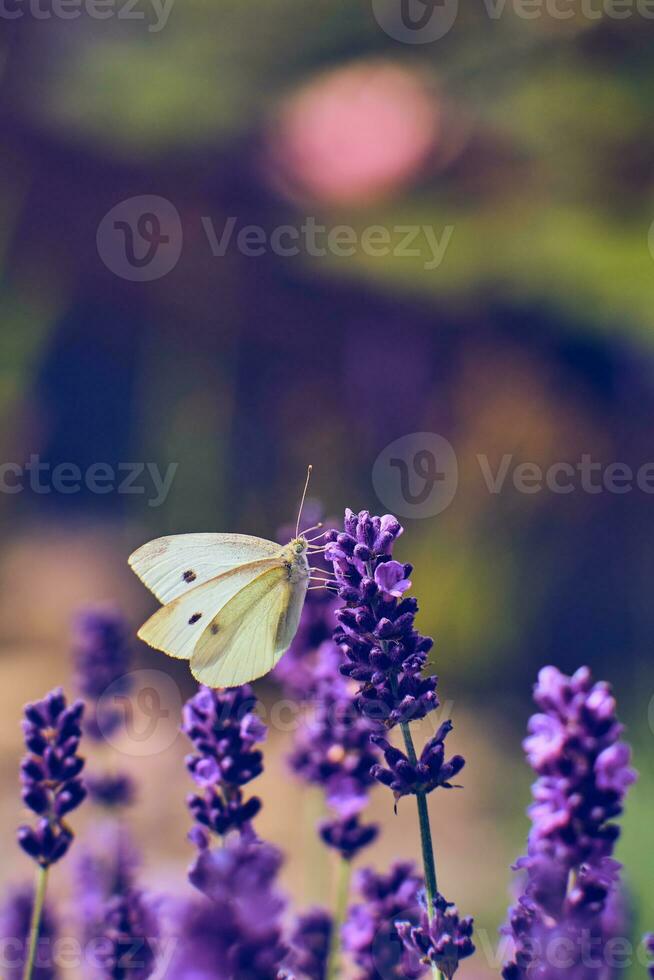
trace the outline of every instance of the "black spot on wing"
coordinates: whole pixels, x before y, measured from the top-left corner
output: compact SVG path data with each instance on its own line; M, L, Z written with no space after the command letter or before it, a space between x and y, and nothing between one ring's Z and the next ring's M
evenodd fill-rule
M182 578L185 583L190 583L196 580L197 576L195 572L191 568L183 573Z
M212 623L210 627L210 632L211 630L212 635L216 635L219 631L219 627L216 623Z
M196 612L190 617L189 621L189 625L193 625L194 624L201 619L202 615L202 613L200 612Z

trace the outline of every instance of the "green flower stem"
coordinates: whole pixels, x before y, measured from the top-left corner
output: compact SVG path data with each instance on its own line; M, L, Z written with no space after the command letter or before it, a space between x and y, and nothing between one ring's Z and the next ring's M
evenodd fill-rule
M351 867L351 863L341 857L340 862L339 875L333 920L326 976L328 980L336 980L341 974L340 968L341 952L341 931L345 918L349 894Z
M23 980L31 980L35 964L38 941L46 891L48 874L48 868L40 866L37 875L36 888L31 918L28 945L28 950L23 973Z
M416 796L420 830L421 844L428 907L430 918L434 916L435 906L435 900L438 892L435 860L431 832L426 795L420 791ZM408 758L413 766L418 762L412 737L408 723L404 722L400 726L402 731Z
M438 894L436 868L426 794L422 792L418 792L416 798L420 830L421 846L428 911L430 920L434 917L435 910L435 901ZM400 724L408 758L412 765L416 765L417 757L409 725L405 722ZM442 973L435 964L431 964L432 976L438 980L444 980Z

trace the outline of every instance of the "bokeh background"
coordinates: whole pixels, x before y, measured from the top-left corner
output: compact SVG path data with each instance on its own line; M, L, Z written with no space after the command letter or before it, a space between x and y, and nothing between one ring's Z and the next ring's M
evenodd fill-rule
M492 941L510 898L510 862L523 851L530 777L520 749L537 669L548 662L569 670L586 663L616 688L641 778L630 797L620 849L636 911L635 934L654 925L652 592L654 497L644 493L519 494L509 481L498 495L487 492L476 457L549 463L592 459L638 466L654 460L654 261L647 241L654 214L653 23L632 7L630 17L590 16L571 2L572 18L520 17L510 3L494 18L482 4L463 5L448 33L430 44L408 44L387 34L370 4L333 0L175 0L164 25L144 1L129 16L61 18L47 4L0 18L2 153L0 159L1 461L22 465L35 453L48 465L149 462L177 468L171 491L160 507L145 493L0 493L0 734L0 817L5 836L0 885L29 875L29 862L9 842L21 815L17 786L20 706L56 683L70 684L70 617L88 603L113 602L137 625L156 606L125 565L130 550L159 533L230 529L271 537L294 516L307 462L315 464L312 493L332 515L348 506L385 512L372 484L372 464L391 441L415 432L436 432L450 440L459 461L459 488L450 507L432 518L407 518L398 556L414 563L422 631L436 636L435 666L455 723L454 748L468 757L464 790L431 798L440 882ZM182 890L189 853L183 742L172 716L160 747L146 758L135 757L128 739L112 751L142 787L132 820L144 853L144 881L154 889ZM326 226L453 229L441 263L427 270L424 256L316 255L246 255L232 244L224 256L213 256L204 227L208 217L219 235L229 218L267 231L310 218ZM329 897L329 862L312 835L320 800L291 780L283 762L291 737L277 725L268 744L261 832L289 852L283 882L300 906ZM163 196L179 214L181 254L173 269L151 281L131 281L107 266L95 239L103 216L122 201L143 195ZM380 870L395 857L419 856L413 808L404 801L396 818L382 790L372 804L386 828L371 857ZM169 673L184 698L194 689L185 667L136 645L137 664ZM463 965L462 977L491 976L498 968L481 955ZM63 867L52 884L62 910L71 912ZM272 681L257 688L268 707L279 697Z

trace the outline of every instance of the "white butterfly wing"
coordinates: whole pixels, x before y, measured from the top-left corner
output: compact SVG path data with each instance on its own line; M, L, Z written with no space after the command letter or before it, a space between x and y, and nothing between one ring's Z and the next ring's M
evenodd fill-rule
M167 603L236 566L280 555L281 549L280 544L250 535L211 533L192 533L158 538L137 549L129 558L129 563L137 575L162 603Z
M153 647L179 659L190 659L197 641L221 608L249 584L267 570L279 568L279 558L267 558L236 567L188 591L162 607L142 626L138 633L139 638Z
M230 600L207 627L197 643L190 665L196 679L210 687L235 687L262 676L271 670L290 643L297 629L308 581L291 582L286 568L282 565L262 573Z

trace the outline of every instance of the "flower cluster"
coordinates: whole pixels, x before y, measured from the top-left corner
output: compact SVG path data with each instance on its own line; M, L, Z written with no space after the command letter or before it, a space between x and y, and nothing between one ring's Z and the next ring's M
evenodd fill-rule
M651 934L645 937L645 942L646 950L652 960L650 964L649 969L650 977L654 978L654 934Z
M295 773L306 782L323 787L327 803L337 811L337 816L322 823L320 829L321 838L328 846L338 849L346 859L352 859L362 847L372 842L377 834L377 827L361 825L359 814L367 804L369 790L375 781L371 771L379 756L369 738L378 726L359 714L353 704L348 682L338 671L340 655L334 644L327 642L322 645L316 657L313 686L314 712L304 722L297 735L290 762Z
M3 980L22 980L27 949L34 897L33 889L29 886L21 886L9 893L0 913L0 947L4 952L2 966ZM55 980L57 972L53 962L53 945L57 937L57 926L50 907L47 903L42 914L34 969L32 973L32 980Z
M619 886L619 864L610 858L620 829L611 820L621 813L625 792L637 776L629 766L630 750L620 739L623 730L615 715L615 701L607 683L593 683L589 669L582 668L569 678L552 666L541 670L534 697L541 712L532 717L524 746L528 759L538 776L533 788L534 802L528 811L532 822L527 856L516 865L526 876L526 885L517 905L510 910L508 930L515 943L515 957L504 969L505 980L518 980L533 976L590 978L593 974L583 954L585 941L603 942L605 909ZM573 953L564 968L552 966L550 951L554 945L564 942Z
M275 980L288 950L282 939L281 917L285 904L274 885L282 861L281 854L270 845L252 839L247 835L231 836L222 848L201 850L189 876L191 881L211 902L206 906L191 905L184 923L178 959L170 975L177 977L204 977L221 980Z
M333 920L327 911L321 908L314 908L298 917L291 938L291 947L286 963L292 975L297 974L307 980L326 980L329 952L333 929Z
M406 921L397 923L398 932L407 949L417 955L421 963L434 966L449 980L454 976L461 961L475 953L475 948L472 941L473 929L473 921L471 917L460 918L457 910L453 904L448 902L439 894L435 899L434 915L430 918L427 911L423 908L418 926Z
M388 726L419 719L438 707L435 676L423 677L422 672L433 641L413 629L418 604L414 598L402 596L410 586L411 566L392 560L393 544L403 529L393 516L373 517L365 510L355 515L349 508L345 513L344 532L328 531L325 536L328 543L326 557L332 564L340 597L346 604L336 612L340 624L333 637L346 659L340 670L360 684L355 700L361 713Z
M121 615L113 610L99 607L85 610L77 616L74 626L73 657L75 669L76 684L80 694L87 702L89 708L85 722L85 732L93 739L100 741L113 733L120 725L122 718L121 713L112 705L105 703L102 697L110 687L114 694L128 693L130 685L129 671L131 662L131 650L129 642L129 627Z
M615 717L615 700L608 684L601 682L593 684L589 668L582 668L569 678L552 666L540 671L533 699L542 711L532 717L529 724L529 735L524 744L529 763L539 776L533 790L534 802L529 811L533 826L529 842L531 851L543 850L572 867L610 855L620 828L609 822L621 813L625 792L637 777L629 765L630 749L620 738L623 729Z
M396 924L399 919L416 925L420 917L418 896L424 885L411 862L399 862L394 865L388 874L379 874L370 869L365 869L357 874L357 887L363 901L350 907L343 931L343 947L351 955L358 969L357 980L376 980L380 977L413 980L423 975L425 970L416 955L403 948Z
M140 859L129 834L123 825L113 820L106 820L95 824L91 841L84 843L75 865L75 893L77 907L80 911L80 921L84 944L95 944L104 931L108 906L115 897L129 893L135 887L135 874Z
M196 823L191 839L201 848L209 847L211 832L223 836L232 830L246 830L262 805L257 796L245 800L242 787L262 773L262 753L254 746L265 739L266 727L254 712L256 700L248 685L239 688L216 691L203 687L185 704L183 718L183 731L193 743L195 751L186 760L187 767L194 780L202 789L202 793L189 796L187 802Z
M95 803L108 809L112 809L133 804L136 794L136 787L130 776L125 773L116 773L106 772L101 774L87 773L85 779L90 799Z
M103 949L101 960L103 980L146 980L154 971L156 964L155 946L158 935L158 925L156 917L152 912L140 891L132 887L120 894L114 895L107 905Z
M404 753L389 743L387 739L380 735L373 735L372 740L382 749L388 768L377 765L373 767L372 773L379 782L390 787L394 794L396 801L404 795L421 793L428 794L438 787L449 789L454 785L450 781L464 768L465 760L459 755L454 755L449 761L445 761L445 738L452 729L452 721L446 721L439 728L435 734L425 745L418 760L413 764Z
M82 702L76 702L68 708L62 689L56 689L40 701L28 704L24 710L23 731L27 754L21 764L22 800L38 817L37 827L21 826L18 831L18 842L27 854L45 868L60 860L68 850L73 839L73 833L63 818L80 805L87 792L79 777L85 762L77 753L81 734L81 724L84 708Z

